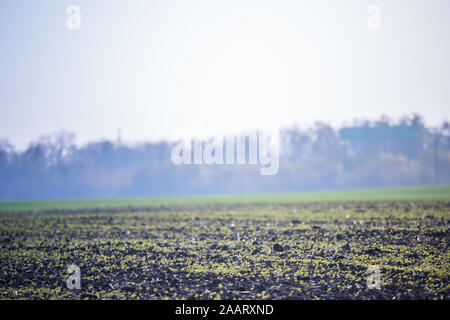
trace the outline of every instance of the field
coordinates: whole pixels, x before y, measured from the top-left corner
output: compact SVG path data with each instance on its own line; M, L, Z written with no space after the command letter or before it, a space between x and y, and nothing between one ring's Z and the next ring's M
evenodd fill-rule
M449 248L450 186L436 186L295 194L129 199L0 203L0 298L8 299L300 299L450 299L450 253ZM69 290L66 285L68 265L79 265L81 272L81 290ZM374 270L379 270L379 286L368 288L368 280L376 284Z

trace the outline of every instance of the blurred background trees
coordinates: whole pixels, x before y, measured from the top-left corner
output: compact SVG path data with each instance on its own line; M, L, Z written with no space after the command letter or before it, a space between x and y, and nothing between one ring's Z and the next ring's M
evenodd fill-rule
M273 176L259 176L259 165L174 166L171 162L171 149L175 142L148 143L131 146L118 141L96 141L80 147L75 146L75 135L64 131L43 137L32 143L23 151L16 151L7 140L0 140L0 200L49 199L91 197L120 197L207 194L272 192L322 190L450 183L450 126L447 121L438 127L427 127L420 116L414 115L395 122L385 116L376 121L355 121L353 125L338 129L323 123L317 123L311 128L304 129L293 127L280 130L280 168L278 174Z

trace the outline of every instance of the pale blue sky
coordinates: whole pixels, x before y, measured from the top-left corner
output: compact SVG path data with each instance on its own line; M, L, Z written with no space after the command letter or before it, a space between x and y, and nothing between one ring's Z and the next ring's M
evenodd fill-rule
M251 129L270 129L293 124L308 125L317 120L327 121L338 126L355 118L376 119L383 113L395 118L414 112L422 114L429 123L436 124L450 117L450 2L446 0L403 0L387 1L325 0L293 1L232 0L124 1L104 0L10 0L0 2L0 138L6 138L18 148L23 148L41 135L64 129L76 133L78 143L104 138L115 139L119 128L125 141L134 142L203 134L236 134ZM378 5L381 9L382 29L378 31L369 30L366 26L368 4ZM67 8L71 3L81 7L81 30L71 31L66 28Z

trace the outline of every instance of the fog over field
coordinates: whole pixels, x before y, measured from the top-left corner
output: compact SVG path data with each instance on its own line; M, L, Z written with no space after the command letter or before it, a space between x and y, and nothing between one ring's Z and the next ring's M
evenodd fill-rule
M364 122L354 127L338 131L323 123L318 123L307 131L295 127L282 129L278 141L279 145L278 170L272 175L261 175L261 164L249 164L249 136L245 140L245 163L237 164L235 155L232 164L194 164L193 154L188 154L190 164L174 164L171 153L176 143L168 141L130 145L117 141L96 141L78 148L74 143L74 136L64 131L38 139L24 151L17 151L5 141L0 143L0 200L24 200L70 198L89 198L219 194L255 193L350 189L376 187L440 184L450 184L450 128L447 122L436 128L427 127L419 117L404 117L400 123L393 124L385 117L374 123ZM203 146L211 142L210 138L199 142ZM363 137L367 133L375 136Z
M79 0L69 4L49 0L33 1L16 0L0 3L0 46L2 50L0 84L0 200L157 196L328 190L450 183L449 126L450 111L447 85L450 81L449 45L450 4L443 0L381 1L338 4L334 1L205 1L151 1ZM244 142L245 156L231 155L223 165L207 165L207 158L180 164L172 152L179 141L198 142L207 150L214 136L223 142L229 136ZM280 149L253 157L250 151L261 152L262 145L252 149L251 136L259 133L277 134L272 146ZM230 148L223 146L210 153L227 155Z

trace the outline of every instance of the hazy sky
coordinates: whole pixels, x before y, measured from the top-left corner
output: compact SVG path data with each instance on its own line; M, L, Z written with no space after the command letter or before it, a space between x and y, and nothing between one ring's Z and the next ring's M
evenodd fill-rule
M38 0L6 0L0 3L0 138L6 138L18 148L23 148L41 135L64 129L76 133L78 143L105 138L116 139L119 127L124 141L131 142L167 138L172 139L184 135L239 133L253 128L270 129L293 124L308 125L319 119L339 126L356 118L376 119L383 113L395 118L414 112L422 114L429 123L436 124L450 117L450 0L339 0L275 0L180 0L176 1L150 0ZM368 5L378 5L381 10L381 30L371 30L366 26ZM69 30L66 25L68 5L81 7L81 30Z

